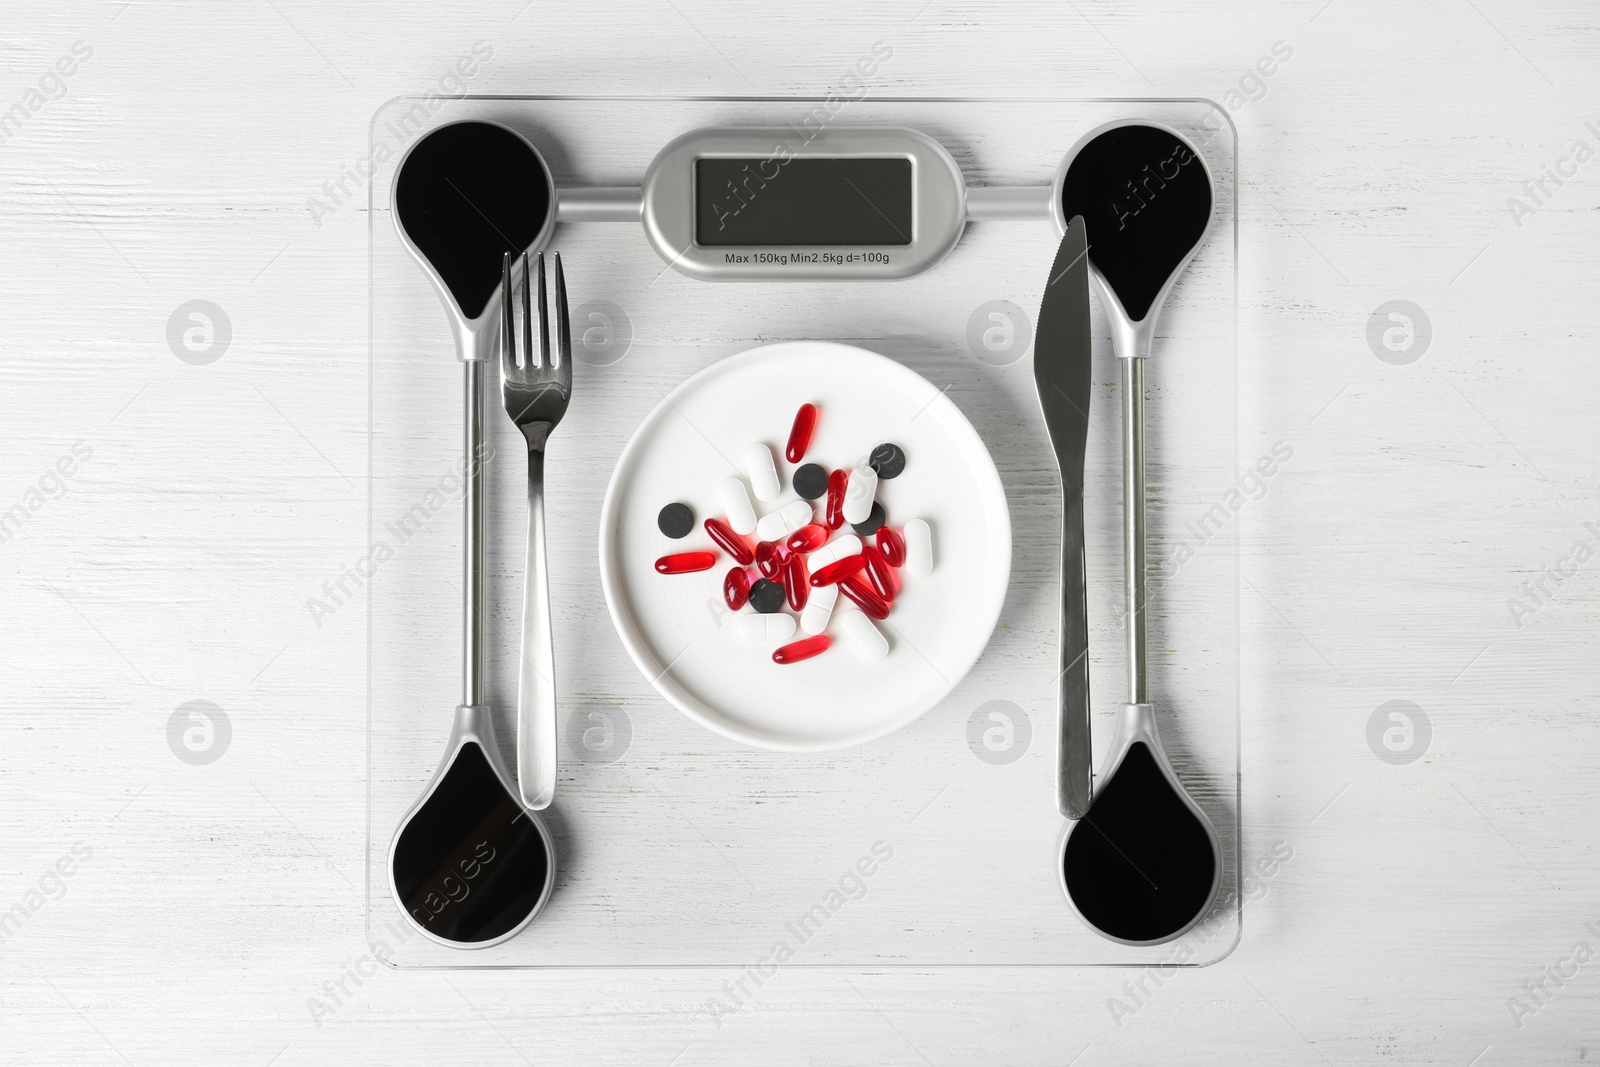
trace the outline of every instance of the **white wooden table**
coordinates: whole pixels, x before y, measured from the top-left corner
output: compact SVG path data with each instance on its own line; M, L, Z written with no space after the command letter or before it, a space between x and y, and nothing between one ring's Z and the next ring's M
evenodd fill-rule
M0 549L7 617L0 751L0 1061L19 1064L606 1063L1153 1063L1557 1063L1583 1060L1600 1040L1600 873L1595 577L1600 515L1594 445L1599 57L1593 5L1488 2L1102 3L706 4L549 5L41 3L7 7L0 103L0 291L5 292ZM457 90L455 63L478 48L470 92L810 93L835 87L856 56L881 39L895 51L876 87L898 93L1212 96L1241 127L1242 458L1288 442L1294 458L1237 517L1245 547L1245 862L1261 861L1238 951L1216 967L1178 973L1089 970L1026 976L786 973L718 1027L704 1005L722 989L717 973L396 973L373 966L362 933L363 746L361 610L308 622L306 599L361 552L365 450L366 122L380 102L401 92ZM182 337L194 300L220 307L230 335ZM213 726L184 741L195 700ZM333 871L346 892L309 894Z

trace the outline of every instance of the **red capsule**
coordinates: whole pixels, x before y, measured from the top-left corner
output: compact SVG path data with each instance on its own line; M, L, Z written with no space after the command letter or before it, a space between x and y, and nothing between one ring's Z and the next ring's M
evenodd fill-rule
M782 665L796 663L813 657L827 650L831 644L831 639L825 634L819 634L782 646L773 652L772 658L775 663Z
M865 545L861 552L865 565L864 570L875 592L887 602L892 603L896 590L892 571L882 553L874 545Z
M839 582L861 570L866 563L858 552L828 564L810 576L810 583L814 588Z
M737 611L748 603L751 584L748 573L743 567L734 567L728 572L723 584L723 590L725 601L730 610Z
M693 551L664 556L655 561L655 569L661 574L681 574L709 570L716 562L716 553L709 551Z
M828 539L830 531L825 525L813 523L802 527L789 537L786 545L791 552L802 553L809 553L821 547Z
M709 537L742 566L747 566L755 560L753 553L745 539L739 535L723 519L711 518L704 521L704 528Z
M904 565L906 552L904 539L900 534L885 524L876 531L876 545L890 567L898 568Z
M840 592L854 602L869 617L879 620L886 619L890 610L890 605L857 574L852 574L839 583Z
M777 579L791 553L782 545L775 542L762 542L757 545L754 555L754 560L762 576L769 579Z
M805 607L809 597L808 571L803 557L798 554L790 554L784 566L781 580L789 606L797 612Z
M815 405L807 403L802 405L797 411L786 447L786 457L789 463L799 463L809 446L818 417L818 410Z
M825 512L827 527L831 530L838 530L844 523L843 510L844 498L848 480L848 470L835 470L829 476Z

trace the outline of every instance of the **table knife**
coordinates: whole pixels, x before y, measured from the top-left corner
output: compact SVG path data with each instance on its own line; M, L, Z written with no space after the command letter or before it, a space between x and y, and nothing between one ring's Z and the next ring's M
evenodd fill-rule
M1074 216L1059 246L1041 302L1034 351L1034 372L1037 393L1059 470L1063 502L1057 792L1058 806L1065 818L1077 820L1089 810L1092 793L1092 768L1083 498L1085 454L1089 424L1092 354L1086 227L1082 216Z

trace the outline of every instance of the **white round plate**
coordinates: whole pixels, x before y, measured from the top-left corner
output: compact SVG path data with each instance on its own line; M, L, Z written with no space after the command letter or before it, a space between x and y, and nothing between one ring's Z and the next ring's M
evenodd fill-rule
M692 719L725 736L770 750L817 751L863 744L905 726L940 702L978 660L998 620L1009 577L1011 550L1009 516L1000 478L981 439L952 402L919 375L888 358L859 348L831 342L789 342L758 348L722 360L687 379L650 413L623 451L606 492L600 524L600 571L608 608L629 654L660 693ZM796 410L809 401L821 409L815 436L802 462L816 462L830 469L856 465L882 441L900 444L908 460L901 476L880 482L877 496L895 529L918 517L932 526L935 566L925 578L901 574L902 588L886 621L877 624L890 643L886 659L866 661L840 635L840 615L854 607L841 595L827 630L835 644L816 658L780 667L770 657L780 642L752 641L739 635L738 620L753 611L728 612L721 586L734 561L723 552L709 572L661 575L653 567L661 555L716 547L703 530L704 519L723 515L717 487L730 474L746 478L742 460L750 443L765 442L773 452L785 490L776 502L754 502L761 515L795 499L784 449ZM686 538L670 540L657 529L658 511L675 500L693 508L697 526Z

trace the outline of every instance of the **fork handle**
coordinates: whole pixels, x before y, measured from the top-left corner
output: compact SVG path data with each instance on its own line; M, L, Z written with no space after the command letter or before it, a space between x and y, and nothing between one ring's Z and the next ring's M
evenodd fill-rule
M553 798L557 770L556 690L554 676L553 631L550 606L544 514L544 450L528 448L528 499L526 552L518 694L517 766L519 787L524 804L532 810L545 810Z

